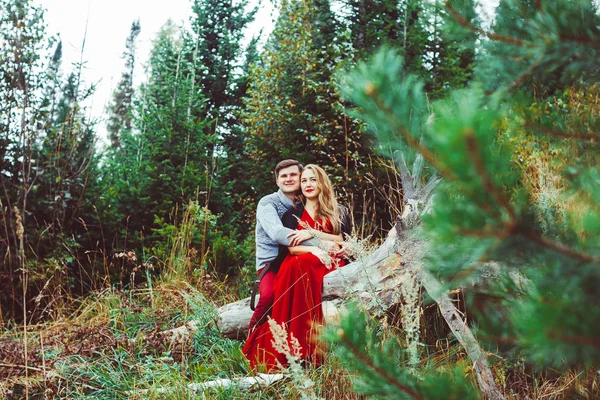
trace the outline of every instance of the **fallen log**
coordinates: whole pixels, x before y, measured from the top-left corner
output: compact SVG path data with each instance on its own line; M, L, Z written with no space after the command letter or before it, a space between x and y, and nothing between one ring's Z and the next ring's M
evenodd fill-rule
M287 374L265 374L259 373L254 376L226 379L219 379L205 382L195 383L191 383L185 386L189 391L197 394L212 388L218 388L222 389L234 386L241 390L248 390L260 387L267 387L287 377ZM150 394L168 394L180 388L177 387L170 387L166 388L159 388L138 390L128 393L135 398L146 398Z
M397 275L385 261L394 256L394 238L388 238L377 250L364 259L360 259L334 271L325 276L323 288L323 306L326 323L334 320L340 315L338 310L341 299L358 298L361 293L379 293L393 288L398 284L393 279ZM218 309L219 318L217 324L225 337L237 339L245 338L247 334L247 329L252 313L250 306L250 297L224 306Z

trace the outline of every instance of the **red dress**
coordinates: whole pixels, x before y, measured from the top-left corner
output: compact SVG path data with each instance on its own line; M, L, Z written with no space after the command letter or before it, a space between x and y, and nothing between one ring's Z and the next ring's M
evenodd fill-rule
M284 324L287 334L287 343L293 348L293 337L298 341L301 359L314 365L320 365L322 361L322 355L315 340L315 335L323 324L322 295L323 277L333 269L328 269L312 252L296 256L289 254L282 263L275 279L274 288L275 299L272 311L271 318L280 326ZM263 323L251 332L243 348L244 355L248 358L253 369L263 365L266 371L272 371L278 369L280 365L285 368L288 364L286 356L275 349L273 342L273 336L269 323ZM306 223L312 228L328 233L332 233L332 226L328 220L324 227L315 222L305 209L300 220ZM342 266L344 261L336 260L335 266ZM300 223L297 229L304 229Z

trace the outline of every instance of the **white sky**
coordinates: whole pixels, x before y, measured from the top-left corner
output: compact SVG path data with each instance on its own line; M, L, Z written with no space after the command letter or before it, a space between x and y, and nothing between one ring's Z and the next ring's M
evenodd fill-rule
M121 56L125 49L125 41L130 32L131 22L140 18L141 30L137 43L137 62L134 80L137 85L143 81L143 66L146 62L151 48L151 43L161 26L170 18L177 24L188 24L191 13L191 0L36 0L46 9L45 20L48 26L48 34L59 34L63 42L63 71L67 72L71 70L71 64L83 60L84 64L83 78L87 84L97 83L96 90L88 106L89 117L100 118L96 131L102 139L105 135L104 110L111 97L112 92L119 80L124 67L124 61ZM273 24L273 7L269 0L253 0L253 5L262 1L256 20L247 30L247 41L263 27L263 41L271 31ZM484 12L491 13L499 0L482 0ZM84 36L86 36L85 48L81 54Z

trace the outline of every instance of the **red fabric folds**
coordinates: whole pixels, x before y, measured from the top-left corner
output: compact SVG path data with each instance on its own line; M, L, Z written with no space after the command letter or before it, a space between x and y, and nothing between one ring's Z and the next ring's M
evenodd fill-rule
M323 323L322 296L323 276L334 269L328 270L324 264L314 255L309 253L296 256L288 255L282 264L275 278L274 287L275 299L272 310L271 317L278 325L284 324L287 334L287 341L290 347L294 348L292 338L298 339L300 358L306 362L317 366L321 364L323 360L322 352L315 339L316 334ZM269 323L263 323L255 328L249 335L243 349L244 355L248 358L253 369L269 371L277 370L280 366L285 368L289 365L286 356L278 352L273 345L273 336ZM327 223L324 229L314 222L306 210L300 218L312 228L331 233L331 224ZM297 229L304 229L300 223ZM341 262L337 261L336 266L340 266Z

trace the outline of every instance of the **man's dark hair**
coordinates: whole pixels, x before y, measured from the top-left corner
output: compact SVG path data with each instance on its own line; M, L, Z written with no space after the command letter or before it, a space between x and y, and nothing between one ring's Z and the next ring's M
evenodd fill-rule
M287 159L278 163L274 170L275 178L278 178L279 171L285 168L292 166L298 166L299 172L301 173L303 169L303 165L299 162L297 160L291 159Z

